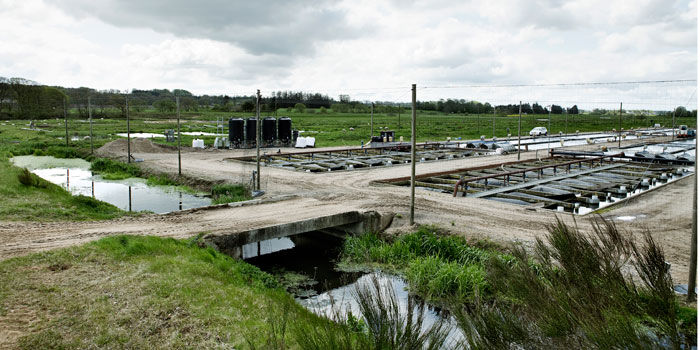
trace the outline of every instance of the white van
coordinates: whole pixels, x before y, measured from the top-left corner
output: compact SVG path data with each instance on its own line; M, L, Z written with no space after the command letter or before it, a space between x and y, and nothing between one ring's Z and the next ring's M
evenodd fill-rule
M530 131L529 135L533 137L540 136L547 136L548 132L546 128L544 127L535 127Z

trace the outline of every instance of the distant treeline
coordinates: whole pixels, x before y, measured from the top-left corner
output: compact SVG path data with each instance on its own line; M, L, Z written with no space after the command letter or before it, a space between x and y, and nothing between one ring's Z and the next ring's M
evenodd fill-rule
M0 119L24 119L62 117L65 102L67 110L76 111L82 117L88 117L88 98L95 116L125 116L127 100L130 112L142 112L148 110L160 113L173 113L176 109L175 97L179 97L180 107L184 112L206 110L225 112L255 112L255 95L195 95L184 89L162 89L142 90L134 89L130 92L115 90L98 90L86 87L72 88L42 85L36 82L21 78L0 78ZM330 110L337 113L369 113L373 108L376 113L396 114L411 108L408 103L356 101L351 99L349 95L340 95L336 99L325 94L296 91L277 91L261 98L261 111L267 113L281 109L302 112L309 108L324 113ZM521 106L514 104L493 106L489 103L460 99L442 99L438 101L419 101L416 106L419 110L440 112L450 114L464 114L493 113L504 114L517 114ZM529 114L548 114L549 109L538 104L524 103L521 112ZM566 107L551 105L551 114L563 114L565 110L570 114L580 114L577 106ZM677 107L674 114L679 117L695 117L698 111L688 111L683 107ZM606 114L606 110L593 109L592 114Z

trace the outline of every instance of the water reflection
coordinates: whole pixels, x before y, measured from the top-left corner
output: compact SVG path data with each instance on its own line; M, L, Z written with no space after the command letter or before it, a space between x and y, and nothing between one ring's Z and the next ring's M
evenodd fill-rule
M114 181L102 179L101 176L93 174L89 169L90 164L83 160L63 160L50 157L20 156L12 159L13 163L18 166L27 168L37 175L44 179L60 186L75 195L85 195L114 205L123 210L132 211L149 211L157 213L165 213L178 210L201 207L211 204L211 199L203 195L198 195L184 192L173 186L148 186L145 179L136 178Z

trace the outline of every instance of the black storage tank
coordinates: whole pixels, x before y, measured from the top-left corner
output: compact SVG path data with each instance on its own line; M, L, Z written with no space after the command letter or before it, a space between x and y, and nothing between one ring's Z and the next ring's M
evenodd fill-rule
M292 122L291 118L287 117L282 117L278 119L278 140L284 144L289 144L292 140Z
M246 121L246 128L245 126L246 133L245 138L248 145L253 146L255 145L256 141L256 128L257 122L256 117L249 117Z
M240 118L229 118L229 129L228 133L230 142L235 145L240 145L244 140L244 120Z
M262 122L262 139L265 144L270 144L274 143L276 137L277 131L276 124L276 119L273 117L265 117Z

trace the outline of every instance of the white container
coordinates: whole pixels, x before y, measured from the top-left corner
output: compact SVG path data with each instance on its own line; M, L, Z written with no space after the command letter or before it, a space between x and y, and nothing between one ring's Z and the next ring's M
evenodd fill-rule
M306 137L306 147L315 147L315 138L313 137Z
M298 137L295 146L295 148L305 148L306 146L306 137Z

